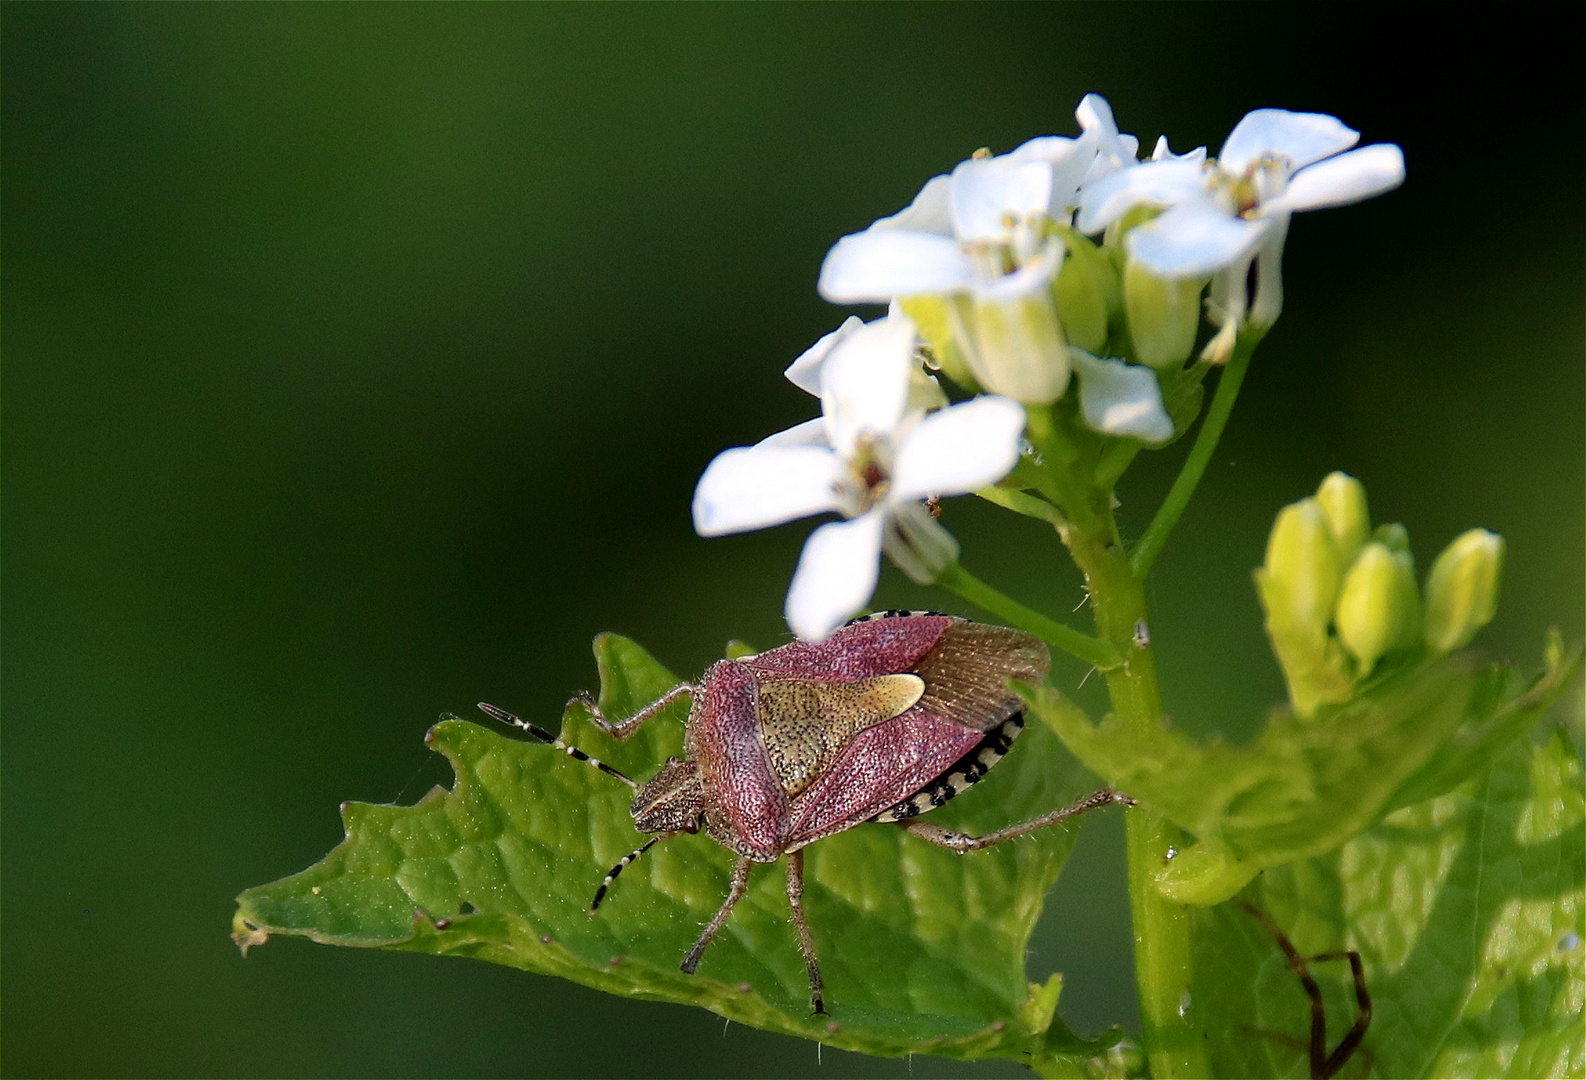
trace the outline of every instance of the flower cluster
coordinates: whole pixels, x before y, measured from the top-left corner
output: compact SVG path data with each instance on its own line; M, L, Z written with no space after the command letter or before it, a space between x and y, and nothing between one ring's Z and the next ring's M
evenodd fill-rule
M882 551L918 582L931 582L958 558L958 544L934 518L935 498L973 492L1003 480L1020 460L1027 417L1036 411L1071 420L1085 438L1162 445L1179 434L1162 389L1184 375L1200 332L1202 290L1212 332L1189 371L1228 361L1241 332L1266 330L1282 309L1280 262L1290 213L1357 201L1400 184L1404 165L1398 147L1384 144L1351 150L1359 135L1332 117L1263 108L1235 126L1215 160L1202 149L1174 155L1163 137L1143 162L1136 137L1120 133L1105 99L1088 94L1076 110L1080 135L1038 137L1001 156L982 151L926 184L908 207L836 242L820 271L818 291L833 303L889 303L888 315L869 324L852 317L795 361L786 376L821 400L822 417L716 457L700 480L694 500L695 529L705 537L758 528L832 510L845 519L818 527L806 545L789 594L786 617L798 637L819 641L868 602L876 584ZM953 405L933 372L946 376L961 401Z

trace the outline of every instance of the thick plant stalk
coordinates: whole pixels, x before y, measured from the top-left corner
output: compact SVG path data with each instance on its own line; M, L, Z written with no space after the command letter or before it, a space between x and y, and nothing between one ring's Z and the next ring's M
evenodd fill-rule
M1145 804L1130 808L1126 820L1128 874L1137 984L1145 1049L1153 1078L1210 1076L1204 1036L1189 996L1192 972L1189 909L1166 899L1156 888L1155 877L1167 860L1177 829ZM1137 732L1163 723L1155 663L1151 650L1143 583L1135 577L1121 548L1112 542L1111 529L1104 523L1085 531L1071 530L1067 538L1072 555L1086 577L1099 637L1119 649L1125 663L1105 673L1114 714ZM1093 506L1099 520L1112 518L1103 494Z

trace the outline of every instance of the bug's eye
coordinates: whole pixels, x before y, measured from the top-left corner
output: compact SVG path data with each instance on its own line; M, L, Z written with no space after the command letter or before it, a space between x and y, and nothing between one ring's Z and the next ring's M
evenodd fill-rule
M683 758L677 755L673 755L668 758L667 765L677 765L682 764Z

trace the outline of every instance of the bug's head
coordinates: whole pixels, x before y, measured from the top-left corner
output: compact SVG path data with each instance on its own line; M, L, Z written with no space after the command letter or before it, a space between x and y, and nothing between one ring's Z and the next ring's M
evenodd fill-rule
M704 792L697 763L673 755L654 777L640 786L630 807L639 832L697 832L704 812Z

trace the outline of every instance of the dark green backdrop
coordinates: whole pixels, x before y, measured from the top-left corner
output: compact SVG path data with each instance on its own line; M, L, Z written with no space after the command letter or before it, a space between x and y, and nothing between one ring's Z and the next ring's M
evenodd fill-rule
M1240 737L1280 691L1249 580L1272 515L1336 466L1365 479L1378 517L1407 522L1422 566L1460 529L1484 524L1509 539L1503 605L1484 645L1534 663L1548 624L1582 633L1582 111L1577 44L1519 5L1420 23L1383 6L413 6L6 4L3 9L4 1074L9 1075L903 1075L908 1069L758 1034L682 1008L634 1003L483 964L273 942L243 962L225 937L235 892L305 866L337 842L339 800L410 801L448 775L419 740L436 715L487 698L543 719L593 679L588 638L607 627L636 636L683 673L702 669L728 637L782 641L781 600L807 524L707 543L689 529L691 486L713 453L808 417L813 403L781 380L781 366L842 318L812 288L824 251L975 149L1073 129L1072 108L1088 89L1108 94L1126 131L1215 147L1244 110L1266 105L1327 111L1406 151L1409 182L1387 198L1296 219L1288 248L1289 309L1263 348L1222 449L1156 576L1152 632L1175 722ZM1082 1030L1134 1016L1117 835L1106 824L1087 836L1030 951L1031 974L1070 973L1061 1012ZM947 508L973 570L1055 612L1080 599L1049 535L964 500ZM1183 447L1141 464L1121 488L1126 525L1142 526ZM877 603L953 605L887 572ZM1009 1072L918 1060L915 1074Z

